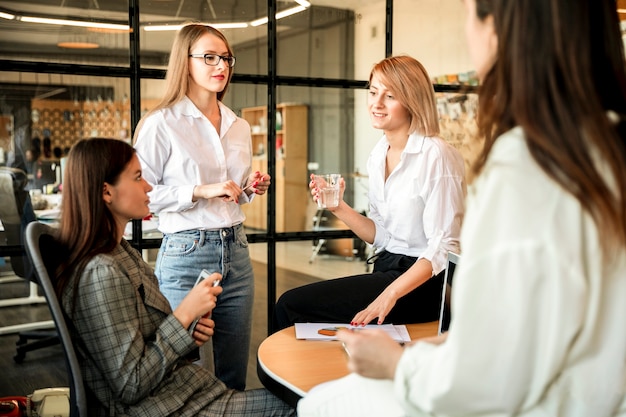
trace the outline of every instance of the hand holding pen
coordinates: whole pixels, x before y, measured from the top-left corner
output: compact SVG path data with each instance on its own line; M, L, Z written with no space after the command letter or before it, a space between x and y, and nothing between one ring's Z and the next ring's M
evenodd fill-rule
M385 331L377 329L362 329L358 331L342 330L337 331L337 339L341 342L348 361L348 368L351 372L355 372L365 377L377 379L393 379L395 374L397 364L403 352L404 348L389 336Z
M238 198L242 191L241 187L237 183L232 180L227 180L227 181L220 183L196 185L193 189L192 198L193 202L203 199L221 198L224 202L233 202L238 203Z
M201 199L221 198L225 202L231 202L238 203L240 195L245 192L248 195L253 194L261 195L266 193L271 183L271 178L269 174L263 174L257 171L248 176L244 185L240 186L232 180L221 183L196 185L193 190L192 201L197 201Z
M269 174L256 171L249 176L244 187L242 188L242 192L246 192L246 190L252 190L248 194L254 193L258 195L263 195L268 189L271 183L271 178Z

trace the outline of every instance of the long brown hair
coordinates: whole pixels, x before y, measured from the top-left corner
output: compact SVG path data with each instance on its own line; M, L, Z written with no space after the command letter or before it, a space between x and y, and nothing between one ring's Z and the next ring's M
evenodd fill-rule
M626 153L625 136L620 135L626 113L626 80L623 45L614 1L581 0L476 0L476 14L482 20L492 15L498 40L498 48L495 64L484 78L479 95L479 129L486 143L473 168L475 175L482 170L494 143L501 134L516 126L523 128L530 153L546 174L574 196L593 217L608 247L614 242L626 246ZM602 174L606 171L612 176L609 180Z
M419 61L407 55L400 55L386 58L380 61L372 68L369 79L370 84L374 74L378 76L388 89L393 92L396 99L408 111L410 118L410 133L415 132L425 136L437 136L440 132L434 89L427 71Z
M89 260L98 254L111 252L116 246L119 240L115 219L103 200L103 188L105 182L114 185L118 182L120 175L136 153L134 148L121 140L101 138L79 140L71 149L65 169L62 198L61 220L57 238L67 252L67 257L61 264L57 272L57 295L60 297L71 276L75 273L78 277Z
M145 115L139 123L135 131L134 140L135 140L142 124L146 117L157 110L168 107L182 100L188 92L189 86L189 56L191 49L199 39L208 32L222 40L226 46L229 56L233 56L233 51L227 39L222 32L212 26L195 23L190 23L183 26L176 34L171 50L165 80L165 92L159 103ZM228 67L228 78L224 89L217 94L218 101L222 101L232 78L234 67Z

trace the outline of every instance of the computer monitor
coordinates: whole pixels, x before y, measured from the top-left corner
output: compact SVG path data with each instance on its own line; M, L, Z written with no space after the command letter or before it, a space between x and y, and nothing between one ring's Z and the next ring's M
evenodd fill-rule
M438 334L441 334L447 331L450 323L451 315L450 309L451 295L451 288L455 269L460 259L460 255L453 252L448 252L447 263L442 289L442 297L439 321Z

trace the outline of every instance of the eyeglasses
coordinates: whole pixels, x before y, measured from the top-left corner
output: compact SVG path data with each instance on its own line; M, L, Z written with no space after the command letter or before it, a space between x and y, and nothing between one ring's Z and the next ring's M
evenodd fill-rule
M213 66L217 66L222 59L230 67L234 67L236 60L234 56L222 56L215 54L189 54L189 57L198 58L204 58L205 65Z

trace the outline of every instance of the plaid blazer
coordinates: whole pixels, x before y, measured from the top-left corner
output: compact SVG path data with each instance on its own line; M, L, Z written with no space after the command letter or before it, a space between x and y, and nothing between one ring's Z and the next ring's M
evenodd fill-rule
M169 303L159 290L158 283L151 267L145 263L138 252L123 240L111 253L97 255L88 263L79 280L74 304L74 291L76 275L71 279L62 297L63 308L74 323L74 338L81 353L81 365L85 383L95 398L90 403L90 416L192 416L201 414L222 415L233 393L210 372L181 358L196 347L193 338L173 315Z

